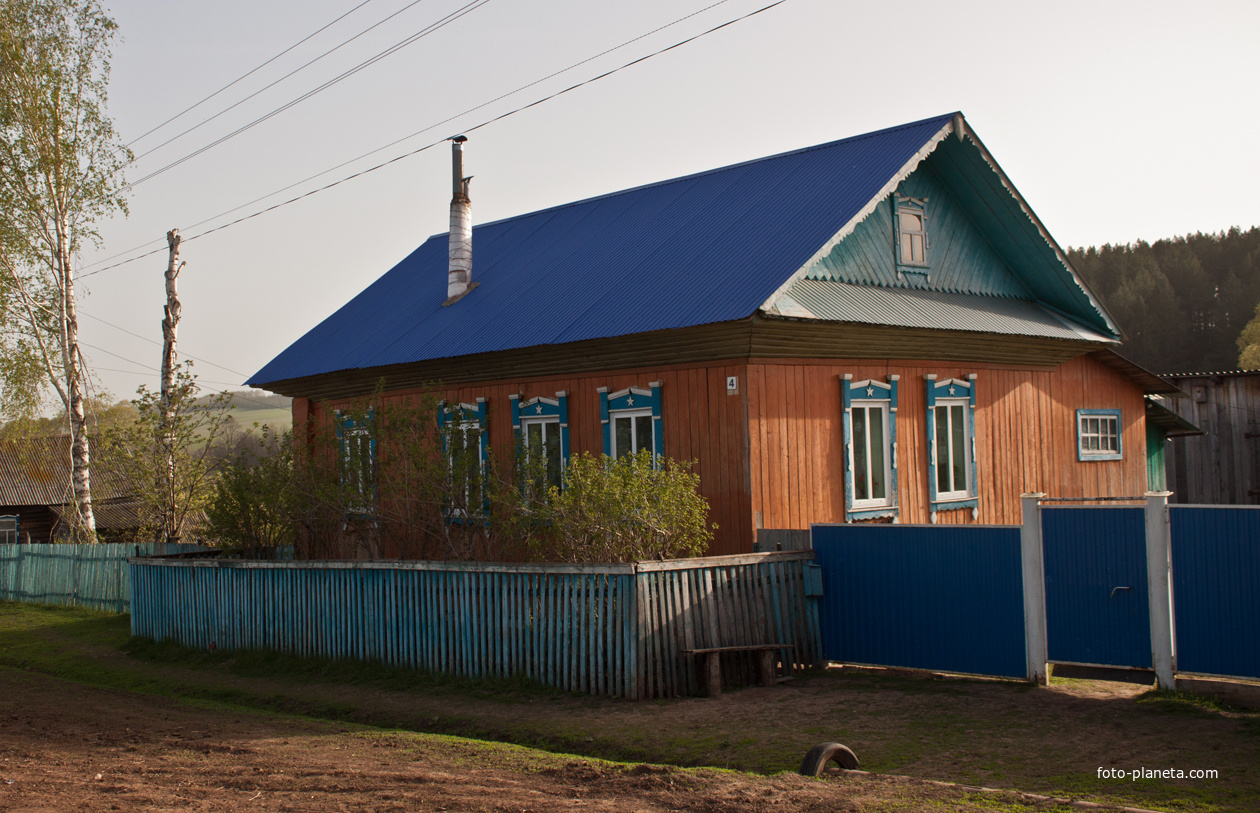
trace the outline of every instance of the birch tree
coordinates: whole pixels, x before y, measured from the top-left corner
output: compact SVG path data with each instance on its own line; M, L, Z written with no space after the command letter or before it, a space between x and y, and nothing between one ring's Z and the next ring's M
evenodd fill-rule
M78 336L75 259L85 243L100 241L94 224L117 212L127 213L122 172L131 157L106 113L110 50L116 26L95 0L0 0L0 353L0 385L5 393L0 406L11 412L31 412L42 406L42 398L51 388L65 410L72 449L72 483L77 537L94 538L90 474L91 454L85 416L87 374Z

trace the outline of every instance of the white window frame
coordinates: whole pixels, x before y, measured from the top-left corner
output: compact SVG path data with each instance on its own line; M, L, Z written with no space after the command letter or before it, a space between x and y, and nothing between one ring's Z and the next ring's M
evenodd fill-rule
M370 426L356 422L347 427L347 420L339 410L334 413L340 432L341 471L344 483L348 483L360 500L349 509L352 514L369 515L375 513L377 464L375 442ZM356 456L351 446L358 447L359 454L356 466ZM370 413L367 421L373 420ZM366 442L366 449L361 447Z
M932 409L945 408L950 421L944 429L937 418L935 426L935 438L932 453L932 476L937 483L937 502L968 499L975 496L975 487L972 476L971 460L974 448L974 427L968 398L938 398ZM946 492L939 489L939 473L940 463L945 451L941 446L946 446L950 454L949 463L955 462L954 454L962 453L962 468L964 475L964 488ZM963 449L953 450L953 434L952 430L954 407L960 408L963 422ZM949 465L948 470L952 479L955 466Z
M864 437L859 438L855 427L853 431L853 440L849 449L849 470L854 476L854 495L852 507L855 511L893 506L892 476L894 449L890 434L890 422L892 411L890 399L854 399L850 410L866 409L866 431ZM862 441L868 462L872 457L871 452L870 413L871 409L878 409L881 414L883 441L883 471L884 497L857 498L857 444ZM870 494L872 482L867 482L867 490ZM872 480L868 464L868 481Z
M906 267L920 273L929 266L929 253L930 249L927 214L926 210L928 199L901 196L897 195L895 201L894 212L895 256L898 267ZM920 238L922 257L917 260L913 258L913 238L910 244L911 257L907 259L903 252L904 237L916 235ZM903 231L901 217L903 213L915 215L919 219L920 229L916 231Z
M1076 414L1078 461L1086 461L1123 460L1123 431L1121 409L1077 409ZM1102 440L1115 437L1115 448L1101 448ZM1099 448L1087 449L1087 438L1099 439ZM1087 431L1087 424L1091 421L1099 421L1098 431L1094 432ZM1112 424L1115 433L1104 432L1101 427L1104 422Z
M563 482L563 473L566 467L566 461L563 451L561 422L558 416L544 416L528 417L522 414L520 421L523 454L528 465L531 461L531 451L529 437L529 430L531 426L537 425L542 427L542 446L545 451L549 435L553 430L556 434L555 440L559 451L560 464L559 468L561 480ZM556 485L548 480L548 485ZM544 459L543 463L545 468L546 463Z
M617 446L616 420L630 418L631 438L631 444L637 448L631 450L636 452L645 449L655 455L655 423L652 419L652 410L650 406L645 408L618 410L610 410L609 414L612 424L610 431L611 458L615 460L620 456ZM638 422L634 419L644 417L649 419L650 432L645 444L638 436Z
M459 403L455 405L444 405L446 420L456 422L455 430L462 434L465 451L469 448L470 432L476 440L475 450L478 456L479 474L483 481L483 500L484 498L484 479L486 472L486 454L484 432L480 415L484 399L479 398L477 404ZM445 449L448 469L448 477L453 477L455 463L454 454L450 449ZM448 510L451 518L461 518L465 516L465 509L453 506ZM472 505L471 482L465 481L465 489L464 500L466 505Z

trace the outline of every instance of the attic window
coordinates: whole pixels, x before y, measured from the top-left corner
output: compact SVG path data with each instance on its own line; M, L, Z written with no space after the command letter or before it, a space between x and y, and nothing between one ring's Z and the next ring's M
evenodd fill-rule
M925 211L927 199L903 197L897 196L896 201L895 218L898 265L923 267L927 266L928 237Z

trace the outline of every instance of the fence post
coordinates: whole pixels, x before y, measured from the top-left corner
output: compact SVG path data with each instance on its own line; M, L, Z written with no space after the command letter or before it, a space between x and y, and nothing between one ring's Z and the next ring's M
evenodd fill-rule
M1152 658L1159 689L1175 689L1171 604L1170 555L1171 546L1168 501L1171 492L1146 492L1145 522L1149 612Z
M1039 685L1046 685L1048 681L1048 660L1044 572L1040 500L1047 495L1043 493L1021 494L1022 524L1020 535L1023 583L1023 596L1027 667L1027 679Z

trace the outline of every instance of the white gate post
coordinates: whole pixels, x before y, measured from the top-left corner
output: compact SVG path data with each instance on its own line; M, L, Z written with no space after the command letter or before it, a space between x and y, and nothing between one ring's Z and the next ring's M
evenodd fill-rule
M1168 502L1171 492L1146 492L1145 521L1149 619L1153 665L1160 689L1175 689L1171 604L1171 562L1170 555L1171 541Z
M1023 582L1023 596L1027 665L1027 678L1040 686L1048 683L1048 659L1043 551L1040 500L1047 495L1043 493L1021 494L1022 524L1020 535Z

